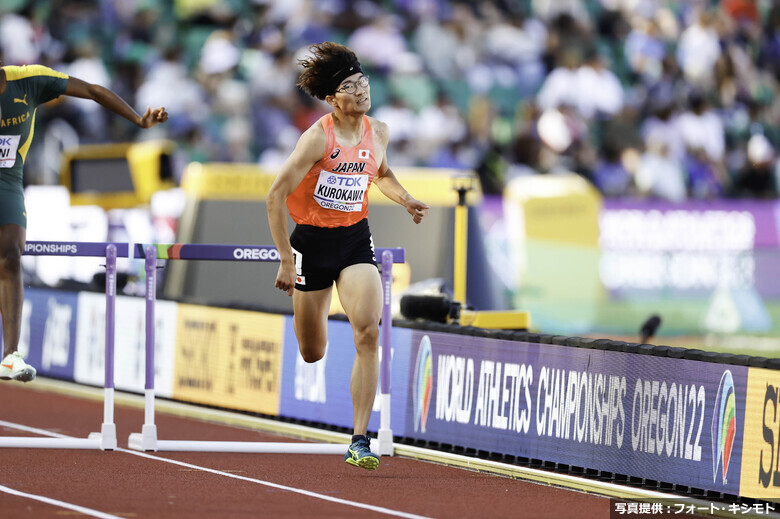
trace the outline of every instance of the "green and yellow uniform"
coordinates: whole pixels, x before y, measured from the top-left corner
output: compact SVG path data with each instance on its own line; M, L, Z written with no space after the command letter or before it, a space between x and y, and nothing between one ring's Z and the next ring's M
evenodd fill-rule
M23 194L23 166L33 138L35 118L37 107L64 94L68 84L69 76L40 65L8 66L2 67L6 75L6 89L0 96L0 226L11 223L26 227L26 216Z

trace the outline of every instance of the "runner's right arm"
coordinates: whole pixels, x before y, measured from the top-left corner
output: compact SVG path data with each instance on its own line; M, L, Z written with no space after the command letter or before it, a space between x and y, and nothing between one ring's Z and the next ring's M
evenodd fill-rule
M287 198L293 193L313 165L324 157L326 145L326 136L321 124L316 123L301 136L294 150L285 162L270 189L266 201L270 229L274 243L279 252L280 260L280 266L275 283L275 287L292 295L295 284L296 275L292 250L289 237L286 202Z

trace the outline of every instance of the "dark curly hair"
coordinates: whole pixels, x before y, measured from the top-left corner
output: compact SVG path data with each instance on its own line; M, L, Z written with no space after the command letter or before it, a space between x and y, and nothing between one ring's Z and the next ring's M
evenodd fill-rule
M354 52L347 47L333 42L328 41L318 44L312 45L309 49L313 57L297 60L304 68L297 81L297 86L310 95L319 99L324 100L328 95L332 95L344 79L356 73L362 72L358 59Z

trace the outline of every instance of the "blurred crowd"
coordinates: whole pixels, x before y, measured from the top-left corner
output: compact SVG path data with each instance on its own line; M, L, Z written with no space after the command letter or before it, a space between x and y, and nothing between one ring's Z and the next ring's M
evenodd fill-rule
M675 201L727 197L777 197L780 172L776 151L780 146L780 5L772 0L510 0L476 2L452 0L4 0L0 4L0 50L3 64L41 63L88 81L106 84L140 110L162 105L171 113L169 122L146 133L145 137L175 140L177 173L190 161L257 162L276 169L291 151L300 134L330 108L297 90L298 60L312 43L331 40L354 48L371 82L373 116L390 124L389 164L395 166L466 168L479 172L485 192L499 192L513 176L575 172L590 180L605 196L653 197ZM135 128L92 103L69 98L39 108L36 144L27 165L27 183L56 183L60 150L75 144L137 139Z

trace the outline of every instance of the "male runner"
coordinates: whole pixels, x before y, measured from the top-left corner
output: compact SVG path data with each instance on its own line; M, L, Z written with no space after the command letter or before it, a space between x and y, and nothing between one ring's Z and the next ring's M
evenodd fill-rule
M36 110L39 105L64 95L90 99L143 128L148 128L167 120L168 115L164 108L147 109L143 116L139 115L123 100L107 88L86 82L40 65L0 67L0 313L2 317L4 348L4 357L0 365L0 379L28 382L36 377L36 368L26 363L17 349L20 335L22 308L24 299L21 271L21 256L25 247L27 218L23 196L23 165L32 142Z
M324 356L327 343L328 314L334 281L342 305L353 329L356 352L350 383L354 416L354 426L352 442L344 458L347 463L370 470L378 468L379 458L371 452L367 429L377 387L379 370L378 352L379 328L382 306L382 289L367 218L369 186L373 183L389 198L403 206L417 224L427 215L429 207L410 196L397 180L387 164L388 126L366 115L371 106L369 79L363 72L353 51L339 44L325 42L311 47L312 57L299 61L304 68L297 83L305 92L328 103L334 110L305 131L271 187L267 199L270 230L281 259L275 286L293 296L294 326L302 358L307 362L316 362ZM289 238L285 205L296 226Z

